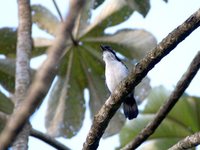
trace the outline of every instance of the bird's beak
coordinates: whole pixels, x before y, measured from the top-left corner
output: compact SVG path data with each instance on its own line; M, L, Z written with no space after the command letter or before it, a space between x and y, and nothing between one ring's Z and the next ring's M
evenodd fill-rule
M101 48L103 52L107 50L104 45L100 45Z

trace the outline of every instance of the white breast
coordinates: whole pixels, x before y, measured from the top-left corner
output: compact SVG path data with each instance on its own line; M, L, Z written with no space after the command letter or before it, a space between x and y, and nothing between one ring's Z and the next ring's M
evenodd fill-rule
M128 70L121 62L117 61L108 61L110 62L106 62L105 77L106 75L106 83L111 93L115 90L116 86L126 77L127 77L128 73Z

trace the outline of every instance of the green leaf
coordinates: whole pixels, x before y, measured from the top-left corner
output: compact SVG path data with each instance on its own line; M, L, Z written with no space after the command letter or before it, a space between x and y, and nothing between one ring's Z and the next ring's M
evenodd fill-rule
M82 40L85 42L95 42L101 44L110 45L118 52L130 59L136 59L138 60L144 57L147 53L149 51L156 46L157 43L155 37L150 33L144 30L143 30L124 29L123 29L112 35L105 35L101 37L86 37Z
M17 29L15 28L11 28L5 27L0 29L0 54L2 54L10 58L14 58L16 57L16 53L17 37ZM34 40L34 46L32 52L32 57L38 56L39 55L44 54L48 46L50 46L52 43L52 41L47 39L44 39L38 38Z
M199 109L198 109L200 105L200 98L192 97L191 97L187 95L183 95L172 110L157 129L148 139L146 143L141 145L141 148L149 147L152 149L166 149L170 147L174 144L179 140L198 131L199 131L200 127L199 118ZM136 135L152 120L153 120L156 113L161 105L163 105L165 101L168 97L170 93L162 87L158 87L158 88L153 89L148 98L147 104L146 104L144 109L141 113L138 118L132 121L127 122L125 126L123 128L120 133L120 139L121 147L125 146L128 143L133 140Z
M6 96L0 91L0 112L5 112L3 113L11 114L13 110L14 106L13 101L12 103L11 99Z
M17 36L17 32L16 28L12 28L4 27L6 28L1 28L0 31L0 54L3 54L7 56L10 55L10 56L14 55L15 57L16 49Z
M0 84L8 91L12 93L14 92L15 86L15 69L16 65L15 63L15 59L9 58L0 58ZM31 76L33 77L35 73L35 70L31 69Z
M59 21L57 17L54 14L50 13L52 12L43 6L41 5L32 5L32 21L38 25L38 27L42 29L43 30L44 30L50 34L54 35L54 36L56 35L56 31L58 27Z
M150 1L148 0L128 0L127 3L128 1L128 6L129 4L131 8L136 10L137 11L145 17L150 9Z
M0 71L1 71L9 75L14 77L15 75L15 65L16 67L15 63L15 59L6 58L4 59L0 59Z
M14 92L15 84L15 61L16 60L7 58L5 59L0 59L0 84L7 90L11 92Z
M88 27L85 31L83 35L79 37L88 36L96 36L103 35L104 30L107 28L107 27L116 25L128 19L130 16L135 10L140 12L141 13L145 16L149 10L150 6L149 4L149 0L144 0L141 2L137 0L131 0L127 1L121 0L108 0L110 1L105 1L103 7L100 12L95 18L93 22Z
M80 128L81 128L83 121L85 109L83 91L86 86L86 80L82 70L81 69L81 65L77 49L73 49L75 50L70 50L70 54L63 58L62 67L61 65L60 70L58 78L56 82L53 87L53 88L49 97L48 109L46 113L46 120L45 124L49 134L53 136L64 136L70 138L75 135L76 135ZM73 67L75 69L72 69L72 65Z

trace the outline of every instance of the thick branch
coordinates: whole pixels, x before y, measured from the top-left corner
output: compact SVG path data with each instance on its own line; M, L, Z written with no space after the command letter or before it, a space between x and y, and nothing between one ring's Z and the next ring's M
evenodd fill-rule
M158 62L170 52L182 41L193 31L200 25L200 9L187 19L184 23L174 30L164 39L158 44L156 48L154 48L151 52L147 54L147 56L138 63L133 71L117 88L114 92L107 100L100 110L95 116L90 130L88 134L87 138L83 146L83 150L92 150L97 149L98 145L99 145L99 141L103 134L110 120L113 116L120 106L124 97L133 90L133 89L147 74Z
M41 140L52 146L57 149L62 150L70 150L70 149L61 143L57 141L53 138L37 130L33 129L31 131L31 136L32 136Z
M31 15L30 0L18 0L18 13L19 23L17 35L17 46L16 65L16 69L15 90L15 103L14 114L16 111L16 109L20 108L22 103L24 100L27 93L27 90L29 86L31 80L30 71L30 56L32 49L32 45L31 30L32 26ZM13 143L12 148L13 150L24 149L28 149L28 139L30 132L30 126L27 122L26 126L22 129Z
M52 83L57 71L58 66L61 58L62 53L63 54L66 47L66 41L70 39L69 33L72 32L77 15L82 6L84 2L83 0L74 0L69 2L71 2L70 10L65 22L63 23L55 40L53 45L48 49L48 55L46 60L45 61L37 71L35 79L28 92L28 94L23 103L23 107L22 107L15 112L10 118L5 128L2 132L0 136L0 149L6 149L23 126L30 116L32 114L42 101L49 89L51 84Z
M178 150L189 149L196 146L200 144L200 132L198 132L192 135L188 136L182 140L180 141L176 144L170 148L168 149L171 150Z
M126 147L122 149L125 150L129 150L137 148L137 147L151 135L152 135L157 128L161 123L170 111L174 106L185 90L189 85L192 80L198 71L200 67L200 52L198 52L198 53L193 60L190 65L188 69L184 75L182 77L177 84L174 90L171 94L168 100L162 107L161 106L155 117L137 136L134 140L125 146Z

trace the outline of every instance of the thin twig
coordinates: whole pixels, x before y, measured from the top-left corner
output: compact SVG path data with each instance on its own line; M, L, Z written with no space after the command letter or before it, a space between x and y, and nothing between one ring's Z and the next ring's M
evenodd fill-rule
M60 18L61 22L63 22L63 18L59 8L58 7L58 6L55 0L52 0L55 7Z
M136 85L141 82L141 81L154 66L164 57L170 52L182 41L193 31L200 25L200 9L192 15L181 25L173 31L164 39L157 46L157 47L147 54L147 56L140 61L136 66L132 73L118 86L114 92L106 101L106 102L95 116L91 127L84 144L83 147L84 150L93 150L97 149L100 140L110 120L113 116L120 106L122 102L124 97L133 90Z
M59 63L66 47L66 43L69 38L70 38L69 34L73 29L75 21L79 11L83 5L84 4L84 0L74 0L69 2L71 2L69 13L65 21L60 28L58 35L55 40L53 45L48 49L48 54L47 58L38 70L36 74L35 78L32 84L22 105L24 107L21 107L14 113L11 116L0 136L0 149L6 149L12 141L28 119L40 104L47 93L51 85L56 74Z
M200 144L200 132L198 132L192 135L188 136L182 140L180 141L170 148L168 149L171 150L178 150L189 149L196 146Z
M31 136L32 136L41 140L45 142L55 148L61 150L69 150L71 149L67 147L50 136L48 136L48 135L41 132L37 130L33 129L31 129Z
M154 119L138 134L135 139L125 146L122 150L131 150L136 148L151 135L152 135L157 128L165 118L167 115L177 102L186 89L189 85L192 80L198 71L200 67L200 53L199 51L191 63L185 74L183 75L177 84L174 90L171 94L170 96L163 106L161 106Z

